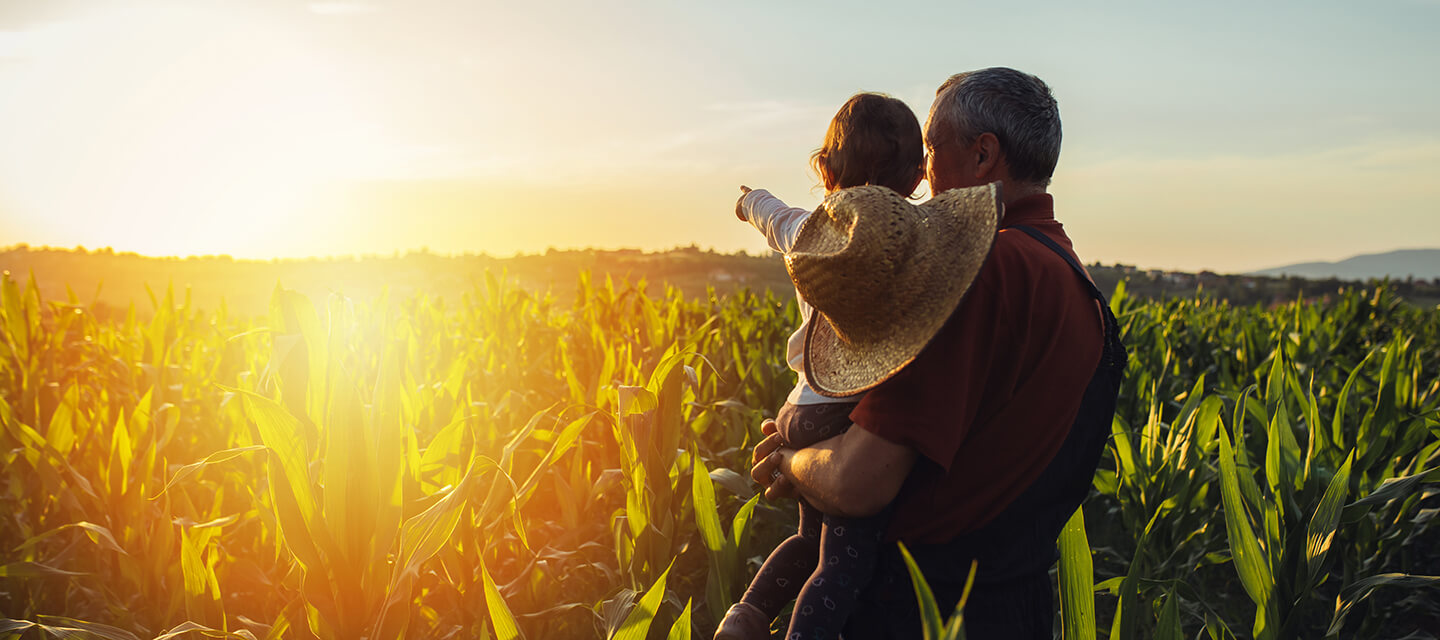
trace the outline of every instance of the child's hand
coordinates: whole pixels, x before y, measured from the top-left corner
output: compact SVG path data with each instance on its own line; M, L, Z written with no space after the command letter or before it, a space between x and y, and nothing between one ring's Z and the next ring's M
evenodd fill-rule
M793 454L795 450L788 447L779 431L775 420L767 419L762 424L762 434L766 436L752 451L752 479L765 488L765 494L768 499L774 500L782 498L796 497L796 490L791 480L783 473L784 457Z
M743 211L742 203L745 195L749 193L751 190L748 186L740 185L740 189L742 193L736 204L735 212L738 219L742 221L748 221Z

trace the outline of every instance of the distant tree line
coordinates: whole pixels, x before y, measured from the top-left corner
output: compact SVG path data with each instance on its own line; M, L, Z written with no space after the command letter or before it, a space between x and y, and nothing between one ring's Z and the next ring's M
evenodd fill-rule
M485 280L487 272L510 280L529 291L550 292L560 304L570 304L581 271L601 283L608 277L618 285L637 286L642 280L653 294L672 286L692 297L727 293L743 288L788 294L792 288L779 254L722 253L691 246L653 253L639 250L550 249L543 253L501 257L478 254L449 256L422 250L388 256L351 256L302 259L246 260L223 255L185 258L152 258L105 248L96 250L39 248L20 245L0 250L0 268L21 281L33 273L46 299L65 300L73 290L79 302L125 309L133 302L141 313L149 312L151 295L160 295L171 285L203 308L225 302L232 311L248 314L266 314L271 291L277 284L303 291L316 300L332 292L363 299L386 291L401 297L419 291L454 301ZM1314 280L1247 275L1147 270L1120 264L1107 266L1096 263L1087 267L1100 289L1108 295L1122 279L1130 295L1150 299L1203 296L1241 306L1281 304L1297 300L1319 300L1365 283L1335 279ZM1421 279L1390 280L1389 288L1414 305L1440 305L1440 282Z

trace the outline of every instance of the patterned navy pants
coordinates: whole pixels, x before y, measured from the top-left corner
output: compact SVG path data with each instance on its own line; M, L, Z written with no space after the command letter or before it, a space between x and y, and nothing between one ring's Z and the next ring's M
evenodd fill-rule
M881 539L888 523L888 512L866 518L846 518L824 514L801 499L798 533L781 543L769 556L742 599L773 617L793 598L795 602L786 636L786 640L814 640L838 638L862 589L867 586L874 572ZM840 403L796 406L786 403L776 418L781 434L791 446L803 447L839 434L849 426L848 414L854 403Z

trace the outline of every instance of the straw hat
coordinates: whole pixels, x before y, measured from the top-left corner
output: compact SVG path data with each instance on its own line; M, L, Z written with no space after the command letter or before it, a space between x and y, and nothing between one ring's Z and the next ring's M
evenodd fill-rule
M786 267L799 294L818 311L811 320L804 344L806 377L817 393L834 397L852 395L880 384L913 360L945 324L976 277L993 244L1001 211L999 182L987 185L947 191L917 206L887 187L858 186L831 193L801 227L792 250L785 255Z

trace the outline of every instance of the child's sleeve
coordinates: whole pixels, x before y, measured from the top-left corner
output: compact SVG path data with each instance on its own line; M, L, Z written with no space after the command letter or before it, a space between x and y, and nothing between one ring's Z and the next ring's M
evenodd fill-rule
M793 246L801 224L808 218L811 212L805 209L790 207L764 189L757 189L749 192L743 197L741 205L748 221L765 236L770 247L775 251L788 252Z

